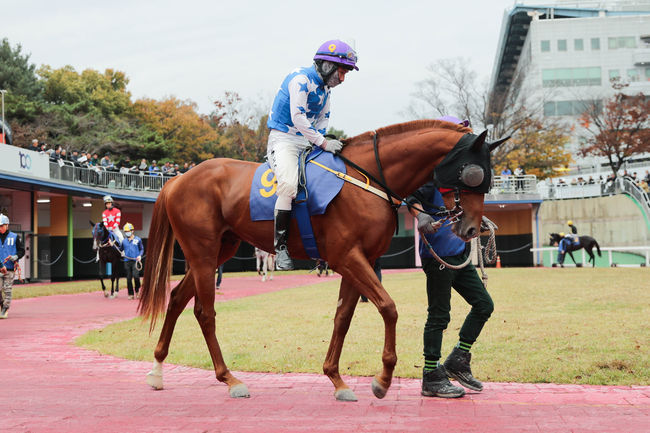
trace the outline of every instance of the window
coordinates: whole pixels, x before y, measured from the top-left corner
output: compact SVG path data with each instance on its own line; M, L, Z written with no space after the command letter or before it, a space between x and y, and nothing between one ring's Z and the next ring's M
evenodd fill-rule
M548 40L542 40L541 43L541 52L550 52L550 41Z
M570 101L558 101L556 104L557 115L561 116L565 116L572 115L572 102Z
M558 52L559 51L567 51L567 43L566 39L561 39L557 41Z
M544 103L544 116L581 116L585 111L594 110L599 113L602 112L602 100L573 100L571 101L550 101Z
M609 70L609 77L610 81L612 79L619 78L620 76L620 71L617 69L611 69L613 70Z
M608 47L610 50L626 48L636 48L636 42L634 37L630 36L628 37L612 37L608 38Z
M580 86L601 85L601 71L600 67L584 67L582 68L565 68L543 69L542 72L543 87L559 87Z
M552 101L550 102L545 102L544 105L544 115L547 116L555 116L556 114L556 102Z
M594 50L600 50L600 39L598 38L591 38L591 49Z
M640 80L639 71L636 69L628 69L627 72L627 76L629 80L630 81L635 82L633 81L638 81Z
M574 50L577 51L582 51L584 50L583 39L574 39Z

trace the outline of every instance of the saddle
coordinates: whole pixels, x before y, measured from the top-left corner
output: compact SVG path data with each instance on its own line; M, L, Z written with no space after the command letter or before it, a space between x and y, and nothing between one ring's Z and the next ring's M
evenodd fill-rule
M344 180L321 166L346 174L346 167L342 160L332 153L324 151L320 148L315 148L306 156L300 158L301 163L300 172L305 174L300 178L298 196L294 199L292 209L292 218L297 219L301 236L306 252L314 259L320 259L311 227L310 216L324 214L328 205L338 194L343 186ZM268 221L274 219L274 210L276 199L277 180L267 161L256 169L250 189L249 206L252 221Z

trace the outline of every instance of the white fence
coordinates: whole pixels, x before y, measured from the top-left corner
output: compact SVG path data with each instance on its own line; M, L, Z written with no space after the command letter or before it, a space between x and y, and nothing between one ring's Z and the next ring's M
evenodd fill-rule
M640 246L638 247L631 246L627 247L600 247L601 252L607 253L609 266L628 267L635 267L640 265L633 265L619 264L614 262L612 252L616 251L634 253L639 253L639 255L645 255L645 264L641 264L640 266L650 266L650 246ZM548 252L550 255L550 263L555 263L555 256L559 248L555 247L543 247L541 248L531 248L530 251L534 253L537 252L542 252L542 263L544 263L544 253ZM584 249L573 251L574 257L580 262L579 254L583 255L581 262L584 267L591 263L587 262L588 256ZM572 266L573 264L568 265L566 256L564 266ZM597 255L596 251L594 248L593 252L596 257Z

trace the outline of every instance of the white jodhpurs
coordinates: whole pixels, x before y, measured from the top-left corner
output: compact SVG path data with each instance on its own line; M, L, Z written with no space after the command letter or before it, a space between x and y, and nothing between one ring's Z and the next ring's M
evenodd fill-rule
M285 133L275 130L271 130L269 136L267 150L268 161L276 176L278 184L276 195L278 196L275 206L275 210L291 210L291 204L297 193L299 157L301 151L310 146L309 140L301 136Z

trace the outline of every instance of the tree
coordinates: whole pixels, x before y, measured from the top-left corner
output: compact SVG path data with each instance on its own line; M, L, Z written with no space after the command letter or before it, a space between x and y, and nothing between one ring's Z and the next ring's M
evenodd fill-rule
M513 138L497 148L492 154L492 162L494 166L502 166L512 163L515 158L522 167L529 167L531 173L550 173L543 167L564 164L570 158L563 148L567 140L567 128L556 122L543 116L543 99L531 91L523 91L516 84L508 94L489 94L487 84L479 85L476 73L470 70L469 61L461 58L439 60L428 67L429 76L416 85L417 89L413 96L415 100L405 112L409 118L434 118L451 115L470 121L470 125L476 132L487 128L490 132L490 140L506 136ZM536 154L518 148L525 144L532 146L551 159L544 163L538 160L524 161L520 158L534 158ZM522 83L522 70L513 79L513 83ZM532 135L535 126L545 133Z
M38 74L43 78L44 96L46 102L63 107L70 113L98 113L104 116L119 115L127 111L131 104L131 94L125 89L129 81L123 72L107 69L103 73L90 69L86 69L79 75L72 66L67 66L53 70L50 66L45 65L38 69Z
M578 151L583 156L589 155L606 157L615 177L622 166L632 156L650 151L650 124L648 120L650 113L650 98L641 93L632 96L624 94L621 90L628 85L613 79L613 86L617 93L604 103L604 107L597 101L588 104L586 110L580 117L580 122L587 134L586 141Z
M134 112L139 121L150 130L152 134L149 138L150 147L149 152L160 153L176 160L191 161L199 162L213 157L219 153L219 136L216 130L211 126L208 118L199 114L196 110L197 106L194 102L187 100L181 100L174 97L169 97L161 101L145 98L136 101L134 105Z
M19 43L14 50L9 43L8 39L4 38L0 44L0 89L8 90L11 94L24 96L30 99L38 99L42 92L42 87L35 72L36 66L29 63L29 55L21 53L22 48Z
M221 156L259 162L263 161L266 153L269 132L266 125L268 118L267 114L261 115L259 109L247 106L237 92L226 91L223 98L214 101L215 109L210 117L212 125L218 130L221 136L221 147L224 152Z
M539 120L527 119L522 124L518 132L510 141L512 150L504 156L503 161L495 165L497 174L506 166L514 167L521 166L527 174L534 175L541 179L554 176L553 166L568 165L571 161L571 154L564 149L570 138L561 127L558 131L556 126L544 126Z
M21 44L13 48L5 37L0 44L0 88L8 91L5 96L5 114L11 122L12 129L16 129L19 122L32 119L42 111L42 86L35 72L36 66L29 62L29 54L21 54ZM16 136L13 141L16 142Z

